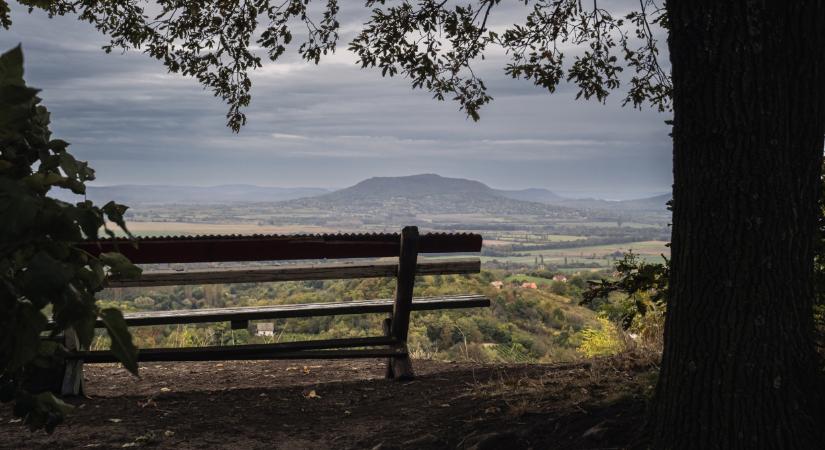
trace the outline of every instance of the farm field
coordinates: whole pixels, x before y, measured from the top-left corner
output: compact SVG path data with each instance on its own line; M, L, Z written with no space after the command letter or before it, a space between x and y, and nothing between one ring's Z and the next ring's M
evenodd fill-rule
M640 255L653 255L658 256L663 253L669 256L670 250L666 241L641 241L637 242L577 247L561 249L537 250L530 250L523 253L533 255L556 256L575 256L580 255L587 256L588 253L605 254L617 252L627 252L631 250Z
M588 237L583 235L544 233L527 229L508 231L479 231L484 237L484 247L493 249L516 245L569 244L571 247L562 248L516 251L494 256L481 256L482 263L486 264L494 262L531 267L536 265L537 258L548 264L559 266L559 270L567 272L576 272L584 270L599 270L611 268L620 255L631 250L643 259L652 262L662 262L661 255L669 256L670 252L664 240L643 240L634 242L614 244L575 246L576 241L587 241ZM265 224L253 221L244 221L215 223L152 220L148 221L128 221L129 230L135 235L143 237L208 235L215 234L239 234L243 235L264 234L305 234L347 232L368 232L381 231L366 227L341 224L337 226L309 224Z
M602 268L611 268L618 255L631 251L636 254L642 259L649 262L662 262L661 255L670 256L670 248L666 246L667 241L640 241L628 243L578 247L559 249L531 250L503 256L482 256L482 263L498 262L503 263L527 265L534 265L537 257L543 259L544 263L558 265L570 265L578 263L590 265L597 265ZM562 268L563 271L579 271L588 268Z
M498 245L507 245L515 243L539 243L562 242L569 242L586 239L586 237L578 235L554 234L535 233L525 232L520 233L510 232L506 233L496 232L481 233L485 235L485 245L491 246Z
M314 225L259 225L255 223L189 223L185 222L137 221L129 221L127 224L130 231L137 236L196 235L225 234L241 234L245 235L260 234L300 234L331 233L345 231L352 231Z

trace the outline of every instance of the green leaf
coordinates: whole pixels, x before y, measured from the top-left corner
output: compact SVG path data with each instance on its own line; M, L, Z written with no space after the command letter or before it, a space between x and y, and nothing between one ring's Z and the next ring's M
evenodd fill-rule
M45 428L48 433L52 432L58 424L62 422L65 417L74 407L65 403L50 392L43 392L33 396L33 411L26 416L26 422L33 431L40 428Z
M56 259L43 250L35 254L30 260L26 271L19 277L21 288L27 297L38 307L42 307L66 289L74 274L72 267L65 263Z
M132 263L121 253L113 252L100 253L99 258L101 262L110 268L110 274L116 278L123 278L132 279L139 278L142 272L142 269Z
M4 84L23 85L23 54L21 44L0 55L0 84Z
M74 327L75 332L77 335L79 343L81 348L87 348L90 346L94 336L96 317L90 315L75 322Z
M107 308L100 311L99 315L103 322L106 328L111 341L111 351L132 374L138 376L137 356L138 351L132 340L128 327L122 314L118 309L112 308Z
M7 328L0 330L0 341L3 345L4 353L9 355L8 359L2 367L7 371L12 373L34 359L38 354L40 346L40 332L46 328L47 318L29 301L16 301L14 312L5 321Z
M131 234L129 233L124 220L123 215L129 207L110 201L100 209L105 213L109 220L116 224L128 234L131 236Z

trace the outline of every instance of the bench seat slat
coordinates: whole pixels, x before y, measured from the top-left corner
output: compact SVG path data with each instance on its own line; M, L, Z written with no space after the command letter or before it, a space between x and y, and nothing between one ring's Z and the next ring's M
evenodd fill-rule
M388 313L393 311L393 299L379 299L344 302L273 305L266 306L214 308L189 310L155 311L128 313L123 315L128 326L137 326L194 323L222 322L236 320L256 320L303 317L373 313ZM482 295L458 295L439 297L421 297L413 299L412 311L485 307L490 306L490 300ZM103 327L102 322L98 321L97 327Z
M248 283L312 280L393 277L397 275L398 261L379 261L368 263L339 263L296 265L255 269L233 269L178 272L146 272L139 279L129 280L110 280L108 287L138 287L161 286L214 284ZM417 265L417 275L469 274L480 272L480 260L476 258L458 258L452 259L423 261Z
M199 361L277 359L296 359L324 357L329 358L393 356L404 354L406 350L393 339L385 336L352 338L290 342L271 344L257 344L225 346L141 349L138 354L138 361ZM88 351L74 353L68 359L83 359L84 363L100 363L119 362L110 351ZM341 349L356 347L375 347L381 345L385 348L346 350Z

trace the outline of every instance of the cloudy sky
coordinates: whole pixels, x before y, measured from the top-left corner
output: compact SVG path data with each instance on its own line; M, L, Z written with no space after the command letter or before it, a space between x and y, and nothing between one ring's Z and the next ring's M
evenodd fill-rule
M618 199L668 192L671 182L671 155L665 114L620 107L620 92L605 104L574 100L575 90L563 85L553 96L525 81L513 80L503 74L504 58L494 54L478 69L495 101L483 109L480 122L469 121L453 102L437 102L425 91L412 91L407 80L382 78L378 70L359 70L353 55L345 50L361 18L349 14L338 52L314 67L291 56L256 71L247 126L237 135L224 126L226 107L194 80L170 73L158 62L138 52L105 54L99 48L108 41L92 27L71 16L52 18L13 6L13 25L10 31L0 30L0 50L23 43L27 83L43 90L41 96L52 113L54 135L70 142L75 156L89 161L99 175L95 184L154 184L209 185L240 183L273 186L345 187L368 177L430 173L475 179L497 188L543 187L572 196L595 196ZM511 9L498 16L496 25L509 24L524 14ZM359 2L346 2L342 9L363 9Z

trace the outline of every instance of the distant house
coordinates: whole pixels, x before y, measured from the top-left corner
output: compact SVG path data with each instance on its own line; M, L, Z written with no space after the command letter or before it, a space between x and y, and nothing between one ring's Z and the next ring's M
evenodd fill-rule
M255 332L255 336L274 336L274 323L268 322L270 323L256 323L255 326L256 327Z
M538 288L536 283L534 282L523 282L521 286L522 288L529 289L536 289Z
M568 279L565 275L561 274L556 274L558 275L553 276L552 280L555 281L566 283L568 280Z
M504 283L502 281L498 281L498 280L490 283L490 287L491 286L497 289L501 289L503 287Z

